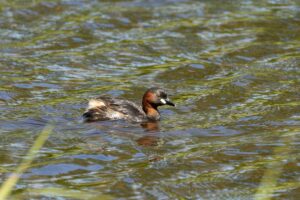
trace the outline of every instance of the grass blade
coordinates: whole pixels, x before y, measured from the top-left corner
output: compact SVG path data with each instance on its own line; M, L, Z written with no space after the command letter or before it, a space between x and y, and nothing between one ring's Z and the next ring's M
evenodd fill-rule
M271 200L273 195L276 190L277 181L282 173L284 163L280 156L277 155L284 155L288 160L289 156L290 151L291 153L291 149L290 145L294 139L295 135L299 133L297 132L293 132L291 133L283 134L282 138L283 138L284 145L278 147L274 149L274 161L270 162L263 176L259 187L255 195L254 196L254 200Z
M47 125L42 131L39 135L23 160L17 168L2 185L0 189L0 200L4 200L8 197L21 176L30 166L30 165L39 151L42 147L52 131L54 127L53 125Z

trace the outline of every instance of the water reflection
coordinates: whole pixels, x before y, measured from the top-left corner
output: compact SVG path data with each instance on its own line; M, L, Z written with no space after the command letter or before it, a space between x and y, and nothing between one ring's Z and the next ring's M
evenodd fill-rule
M159 122L155 121L151 121L149 122L145 122L141 123L141 126L149 133L147 134L152 134L150 135L146 135L136 140L138 145L145 146L157 146L159 142L160 138L157 136L153 135L153 134L157 133L160 129L159 128Z
M136 140L139 145L144 146L157 146L160 138L156 136L151 135L147 135L145 136L144 136Z
M159 122L153 121L148 121L150 122L145 122L141 123L141 127L142 127L146 130L151 132L154 131L159 131Z

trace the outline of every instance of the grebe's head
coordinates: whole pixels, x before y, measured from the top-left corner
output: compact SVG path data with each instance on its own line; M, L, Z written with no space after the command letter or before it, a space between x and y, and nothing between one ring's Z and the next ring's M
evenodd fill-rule
M175 104L171 102L169 98L168 97L167 93L162 89L160 88L155 87L148 89L145 93L143 97L143 104L148 103L152 105L155 108L159 106L166 105L175 106Z

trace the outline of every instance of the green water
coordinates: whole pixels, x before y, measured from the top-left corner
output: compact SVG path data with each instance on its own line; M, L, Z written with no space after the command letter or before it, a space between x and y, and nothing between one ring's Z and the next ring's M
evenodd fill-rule
M284 1L270 0L225 1L219 0L194 1L190 0L112 1L81 0L43 1L2 1L0 1L0 182L4 181L16 168L42 129L48 124L55 124L55 129L30 167L22 176L11 194L11 199L87 199L93 198L132 199L256 199L260 194L258 190L264 179L273 184L272 192L266 196L275 199L297 199L300 195L300 27L300 2L289 0ZM107 94L140 102L143 92L150 86L158 86L166 89L177 106L161 108L162 119L153 131L139 125L120 121L84 124L80 120L88 99L101 94ZM269 170L279 173L272 179L267 176Z

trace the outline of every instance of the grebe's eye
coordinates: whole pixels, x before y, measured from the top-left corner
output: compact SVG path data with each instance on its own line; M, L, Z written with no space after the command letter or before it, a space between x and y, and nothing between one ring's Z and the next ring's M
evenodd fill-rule
M160 98L161 97L165 99L167 98L167 94L163 92L160 94Z

